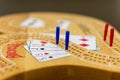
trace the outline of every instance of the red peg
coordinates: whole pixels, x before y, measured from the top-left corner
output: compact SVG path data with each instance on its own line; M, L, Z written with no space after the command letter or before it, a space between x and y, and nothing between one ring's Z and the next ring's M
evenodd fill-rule
M113 44L114 36L114 28L111 28L110 33L110 46L114 45Z
M104 39L102 40L106 41L106 40L108 29L109 24L107 24L109 23L105 24L104 35Z

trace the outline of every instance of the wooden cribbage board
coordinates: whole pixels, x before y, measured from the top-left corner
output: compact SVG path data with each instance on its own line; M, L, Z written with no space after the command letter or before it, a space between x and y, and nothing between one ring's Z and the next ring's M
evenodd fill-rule
M102 21L94 18L83 16L71 14L57 13L24 13L22 14L17 14L5 16L0 18L0 32L7 34L8 35L1 35L0 38L0 48L1 52L0 57L0 80L40 80L38 79L45 80L74 80L104 80L120 80L120 48L120 34L115 29L115 36L114 43L112 47L109 46L109 33L106 42L103 41L103 34L105 22ZM58 20L70 20L72 24L68 27L69 31L70 29L71 35L78 35L95 36L97 40L97 45L102 49L98 51L89 51L85 49L74 43L70 42L69 48L68 52L72 54L72 56L54 60L45 62L39 62L32 56L23 48L23 45L25 45L27 40L32 39L36 39L46 41L48 41L54 44L55 44L55 39L54 37L46 36L39 33L55 33L55 28L57 24L58 26ZM20 27L20 23L22 22L29 17L32 17L39 18L45 21L46 23L45 27L39 28L33 28L29 27L25 28ZM23 56L20 58L6 58L6 56L8 49L9 45L15 46L18 45L15 48L16 53L17 53ZM59 47L63 48L64 50L64 40L60 39L60 42ZM65 30L61 30L61 34L65 34Z

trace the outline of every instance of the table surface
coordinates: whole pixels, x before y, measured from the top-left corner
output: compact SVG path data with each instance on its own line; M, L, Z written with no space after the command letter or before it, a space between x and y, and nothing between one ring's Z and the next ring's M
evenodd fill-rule
M120 0L67 0L69 1L61 0L58 1L54 0L0 0L0 13L1 17L3 15L14 13L24 12L39 11L44 11L57 12L61 12L74 13L79 14L86 15L98 18L108 22L109 23L116 27L117 30L120 31L120 22L119 24L120 18L120 12L119 7L120 7L119 3L120 5Z

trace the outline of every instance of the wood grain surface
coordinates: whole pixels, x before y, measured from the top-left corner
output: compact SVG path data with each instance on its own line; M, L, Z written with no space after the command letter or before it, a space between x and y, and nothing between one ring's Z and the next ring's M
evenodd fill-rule
M120 36L119 32L115 29L115 36L114 43L112 47L109 46L109 33L106 42L103 41L103 36L104 26L106 22L103 21L98 19L86 16L81 15L69 14L62 13L40 12L30 12L32 13L27 13L8 15L4 16L0 18L0 31L5 34L0 35L0 48L1 52L0 57L1 62L0 63L0 79L3 80L36 80L40 79L45 80L73 80L73 79L78 80L120 80L120 52L119 47L120 49ZM58 20L70 20L72 24L68 27L69 31L70 29L71 35L78 35L95 36L97 40L97 45L102 49L98 51L90 51L72 42L70 42L69 50L66 52L68 52L73 55L72 56L54 60L45 62L39 62L34 58L30 54L30 53L26 51L23 47L23 45L25 45L27 40L32 39L47 41L52 42L50 43L55 44L55 37L48 36L40 34L40 33L44 32L45 33L55 33L55 28L58 22ZM26 19L31 17L38 18L43 20L47 23L46 24L43 28L32 28L29 26L26 28L21 27L20 24ZM15 47L15 52L21 55L23 57L19 58L6 58L7 54L9 51L8 49L13 47L14 45ZM64 45L65 43L63 39L60 39L60 43L58 46L64 49ZM61 30L61 34L65 34L66 29ZM12 25L7 24L11 21L12 21ZM110 29L114 26L110 25ZM9 46L12 45L11 47Z

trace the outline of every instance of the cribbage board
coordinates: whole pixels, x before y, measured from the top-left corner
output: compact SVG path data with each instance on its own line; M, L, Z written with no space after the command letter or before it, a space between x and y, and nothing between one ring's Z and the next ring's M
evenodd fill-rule
M26 13L16 14L4 16L0 18L0 32L2 33L0 37L0 80L74 80L120 80L120 48L120 36L119 31L115 30L114 42L112 47L109 46L109 33L106 41L103 41L104 29L105 24L106 22L93 18L86 16L71 14L62 13L38 12L34 12L32 13ZM71 56L53 60L44 62L40 62L35 59L31 54L23 48L27 41L31 39L41 40L44 41L52 43L50 44L55 44L55 36L43 35L43 33L51 34L55 34L55 29L57 25L59 25L59 20L69 20L70 24L68 28L67 29L65 28L61 29L61 34L65 34L65 30L69 30L72 36L73 35L96 36L97 47L98 45L101 49L97 51L89 50L86 49L78 45L73 42L70 42L68 51L67 52L71 54ZM34 27L32 23L27 26L24 26L24 21L29 18L33 18L42 20L41 24L41 27ZM64 43L65 45L64 39L60 39L60 42L58 46L64 50ZM13 51L15 55L7 55L9 54L13 54ZM114 27L110 25L110 28Z

